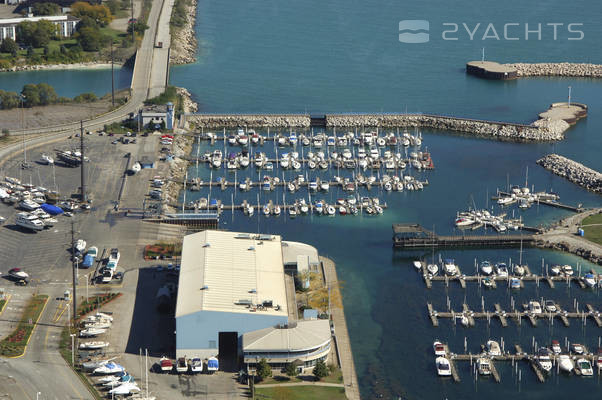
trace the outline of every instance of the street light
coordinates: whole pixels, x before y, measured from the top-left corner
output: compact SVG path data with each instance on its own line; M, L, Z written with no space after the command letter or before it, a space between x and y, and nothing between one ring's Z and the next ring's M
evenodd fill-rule
M70 334L71 338L72 346L72 366L74 366L74 340L75 334Z
M36 400L39 400L39 396L41 395L41 392L37 392L36 395Z

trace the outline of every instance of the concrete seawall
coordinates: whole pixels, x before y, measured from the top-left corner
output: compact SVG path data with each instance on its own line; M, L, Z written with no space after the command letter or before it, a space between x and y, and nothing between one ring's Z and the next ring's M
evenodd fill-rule
M575 77L602 78L602 65L598 64L580 63L514 63L502 64L491 61L471 61L466 64L466 73L488 79L504 80L525 77L549 76L566 77Z
M538 164L557 175L564 177L570 181L595 193L602 194L602 173L596 171L568 158L555 154L550 154L536 161Z
M567 116L555 114L551 116L546 116L529 125L507 122L489 121L428 114L328 114L319 119L323 122L323 127L349 129L358 128L424 128L448 130L484 137L499 139L526 141L545 141L562 140L565 132L571 125L563 119ZM194 124L198 128L211 129L246 127L287 129L285 128L306 128L312 126L312 117L307 114L188 114L184 116L186 123ZM571 121L577 120L570 114ZM558 108L556 104L550 108Z

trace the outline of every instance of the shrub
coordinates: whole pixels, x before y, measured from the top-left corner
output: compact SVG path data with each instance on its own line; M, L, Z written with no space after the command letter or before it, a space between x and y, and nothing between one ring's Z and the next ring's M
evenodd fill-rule
M266 378L271 376L272 374L271 366L268 364L266 359L262 358L257 365L256 369L257 371L257 376L262 380Z
M329 375L329 371L327 367L324 362L325 361L319 360L316 364L313 370L313 375L319 380Z
M298 375L298 371L296 367L291 363L288 363L285 368L285 372L287 376L293 377Z

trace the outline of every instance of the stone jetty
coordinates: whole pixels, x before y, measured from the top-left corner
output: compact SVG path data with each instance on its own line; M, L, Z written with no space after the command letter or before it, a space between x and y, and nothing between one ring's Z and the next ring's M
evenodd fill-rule
M537 164L551 171L555 174L566 178L570 181L591 191L597 193L602 194L602 173L596 171L568 158L555 154L551 154L537 160Z
M170 62L173 65L178 65L192 63L196 61L197 41L195 34L194 28L196 21L196 14L197 0L191 0L189 4L186 5L187 11L187 16L185 25L180 29L172 27L171 35L177 39L171 41Z
M530 124L520 124L508 122L489 121L428 114L326 114L321 119L325 127L346 129L361 128L424 128L448 130L479 136L505 140L528 141L546 141L563 140L565 131L577 120L574 113L570 114L569 122L562 119L567 116L563 113L555 112L550 114L542 115L540 119ZM312 116L304 114L266 114L262 115L248 114L188 114L184 116L186 123L192 124L198 128L216 129L221 128L251 127L266 128L304 128L312 126ZM563 103L556 103L550 107L560 109L557 105Z
M575 77L602 78L602 65L598 64L580 63L513 63L503 64L491 61L471 61L466 64L466 73L488 79L506 80L524 77L550 76L567 77Z

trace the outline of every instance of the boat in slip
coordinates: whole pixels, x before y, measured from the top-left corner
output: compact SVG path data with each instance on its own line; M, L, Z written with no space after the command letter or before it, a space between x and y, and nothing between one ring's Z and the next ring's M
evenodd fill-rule
M438 376L451 376L451 368L450 363L448 359L444 357L437 357L435 361Z
M168 358L164 356L159 360L159 365L161 372L168 372L172 371L173 367L173 362Z
M599 370L602 369L602 348L598 348L598 352L596 358L596 364Z
M83 350L94 350L104 348L109 346L109 342L101 341L93 341L91 342L87 342L81 343L79 344L79 348Z
M95 369L94 369L93 373L99 375L110 375L123 372L125 371L125 368L119 364L113 362L109 362L102 365Z
M565 354L563 354L558 356L557 360L558 364L560 370L567 373L571 373L574 369L574 363L570 356Z
M421 269L422 267L422 262L420 260L417 260L413 261L413 264L416 269Z
M488 340L486 346L487 344L487 353L492 356L498 356L502 354L501 351L500 346L498 342L494 340Z
M177 359L176 368L176 372L179 373L184 373L188 372L188 364L185 358L186 357L181 357Z
M590 361L584 358L579 358L576 362L576 370L583 376L593 376L593 370L592 365Z
M552 361L550 356L551 352L550 350L544 347L540 349L539 350L537 356L537 364L541 370L545 372L546 373L550 373L552 369L553 366Z
M491 363L489 359L482 357L477 359L477 367L479 375L483 376L487 376L491 375Z
M434 353L436 356L445 356L446 354L446 352L444 344L437 340L433 343L433 347Z
M198 358L193 358L190 362L190 364L191 372L196 373L201 373L203 372L204 364L202 359Z
M455 276L458 272L457 266L455 265L455 261L452 259L445 259L443 265L443 269L445 274L449 276Z
M594 288L596 285L596 278L594 274L592 273L587 273L583 278L583 280L586 286L590 288Z
M574 343L570 345L570 351L575 354L580 355L584 354L585 350L582 344Z
M500 262L495 264L495 271L498 277L507 278L508 276L508 269L506 263Z
M480 270L482 274L488 276L492 274L493 272L493 268L490 262L488 261L482 261L480 265Z
M562 349L558 340L552 340L551 344L551 348L554 354L560 354L562 351Z
M475 220L466 216L461 216L461 215L457 217L456 216L455 223L457 227L466 227L468 226L473 225L477 222Z
M429 264L427 267L427 271L430 276L436 276L438 272L438 266L435 264Z

